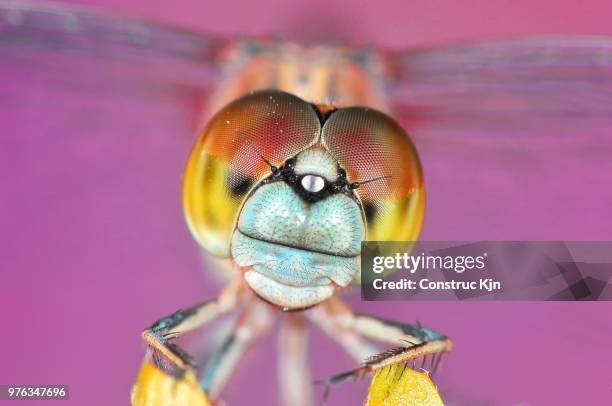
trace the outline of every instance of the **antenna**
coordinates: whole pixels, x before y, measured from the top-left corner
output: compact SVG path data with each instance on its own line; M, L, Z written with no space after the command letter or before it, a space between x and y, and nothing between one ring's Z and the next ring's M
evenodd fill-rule
M362 185L384 179L391 178L393 177L390 175L385 175L387 176L382 176L374 178L368 180L355 182L350 184L349 187L351 189L356 189Z

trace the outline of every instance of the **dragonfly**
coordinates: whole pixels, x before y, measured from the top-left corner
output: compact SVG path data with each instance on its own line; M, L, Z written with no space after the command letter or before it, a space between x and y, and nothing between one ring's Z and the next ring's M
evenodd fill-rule
M346 126L370 125L386 126L398 141L387 146L384 152L354 148L361 143L348 140L337 149L349 152L343 161L356 193L372 188L371 205L361 205L364 217L380 203L379 187L401 179L405 196L425 191L435 173L425 171L421 186L418 154L440 152L453 160L474 159L467 149L488 147L484 160L492 166L505 164L499 148L519 149L523 141L549 148L551 143L559 157L570 157L575 150L601 145L602 135L584 135L584 129L599 125L609 126L612 116L612 39L600 37L553 37L459 44L453 46L391 51L344 45L289 43L271 39L229 39L62 6L8 1L0 5L0 44L8 55L25 66L40 54L59 51L70 61L62 78L70 88L70 73L94 69L101 58L111 67L95 79L104 82L116 70L123 72L107 84L140 91L151 83L171 92L180 91L196 104L198 125L222 125L240 122L240 128L256 127L248 113L226 119L225 114L244 107L261 106L265 114L293 115L297 108L311 112L310 127L300 130L315 133L338 113L347 115ZM333 382L372 371L388 362L404 362L428 355L435 362L437 355L450 349L449 337L421 325L356 314L335 294L304 301L297 295L252 295L254 282L246 284L244 275L233 268L227 229L235 225L237 214L256 184L288 167L288 159L299 156L309 142L297 142L295 131L288 145L269 147L259 131L237 134L241 141L229 155L243 158L234 164L248 166L253 179L213 179L211 189L184 188L183 197L189 228L211 255L206 259L208 268L228 269L227 285L218 297L160 319L143 332L156 367L177 380L198 363L172 341L178 336L209 323L218 316L241 308L243 312L235 328L197 380L213 400L218 399L245 349L268 330L277 314L285 316L280 335L281 399L284 404L311 404L311 379L303 367L309 359L304 338L308 321L320 326L358 362L368 359L361 367L331 378ZM418 238L425 202L420 199L413 216L392 216L392 221L375 223L366 232L370 239L409 240ZM197 185L202 150L195 145L185 175L185 182ZM362 162L388 169L370 172L365 165L358 175L351 172L351 154L363 154ZM379 354L371 340L399 347ZM410 141L396 122L401 123L416 145L416 151L400 143ZM46 60L50 76L59 62L51 57ZM410 151L399 160L384 160L398 151ZM156 109L143 120L164 120ZM217 217L208 218L203 206L208 204ZM305 188L318 188L319 179L312 179ZM419 175L411 188L406 174ZM447 168L449 179L456 180L457 175ZM580 164L599 166L602 162L589 162ZM213 151L222 155L224 147ZM292 127L282 127L289 134ZM275 137L276 144L285 138Z

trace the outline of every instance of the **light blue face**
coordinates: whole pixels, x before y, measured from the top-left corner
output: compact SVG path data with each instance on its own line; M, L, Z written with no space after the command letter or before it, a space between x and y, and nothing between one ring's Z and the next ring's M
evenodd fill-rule
M262 183L247 199L242 208L232 240L231 252L234 260L245 272L244 276L247 283L259 296L270 302L287 309L305 308L322 302L332 295L336 287L344 287L351 283L359 269L361 241L365 238L365 229L361 207L345 181L335 160L324 149L312 148L301 153L294 159L283 166L278 173Z

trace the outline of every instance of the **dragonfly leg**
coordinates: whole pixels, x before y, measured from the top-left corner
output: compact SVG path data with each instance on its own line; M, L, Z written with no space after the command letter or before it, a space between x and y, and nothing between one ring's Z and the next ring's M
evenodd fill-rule
M387 320L374 316L355 314L338 298L332 298L320 306L318 317L338 329L347 331L365 338L395 345L393 349L379 353L373 353L364 360L360 368L340 374L329 379L326 383L333 384L338 383L347 379L357 377L367 372L372 372L392 364L413 364L416 359L422 359L424 365L424 357L431 356L431 365L437 364L442 353L451 350L452 344L449 338L439 333L424 327L419 324L415 325ZM320 320L317 324L322 325ZM438 360L434 361L437 355Z
M180 335L205 325L219 316L236 308L241 290L243 285L238 278L228 285L217 298L202 303L176 312L155 322L148 328L143 331L142 335L150 350L153 363L166 372L179 375L186 367L194 367L195 363L189 355L180 347L171 341Z
M201 384L205 392L209 395L210 399L214 401L218 400L220 393L236 368L243 354L251 344L269 330L272 324L273 319L270 306L258 300L254 300L248 304L244 312L239 318L231 333L213 353L206 365L201 380Z
M422 326L418 323L414 325L388 320L374 316L356 314L354 321L354 328L358 333L371 339L385 342L396 345L396 347L369 357L363 364L370 372L394 364L401 364L413 367L426 367L426 359L430 356L430 363L429 370L435 372L443 353L450 351L452 347L452 342L447 336Z
M308 340L307 327L304 319L302 315L293 313L288 315L281 325L279 336L278 373L281 405L288 406L309 406L313 404L312 380L310 370L308 351Z

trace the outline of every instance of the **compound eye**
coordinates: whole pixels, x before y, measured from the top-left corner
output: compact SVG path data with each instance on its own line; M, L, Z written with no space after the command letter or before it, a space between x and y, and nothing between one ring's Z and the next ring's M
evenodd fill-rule
M316 193L322 190L325 186L325 182L323 178L319 176L311 175L305 175L301 180L301 184L303 188L307 191L312 193Z

